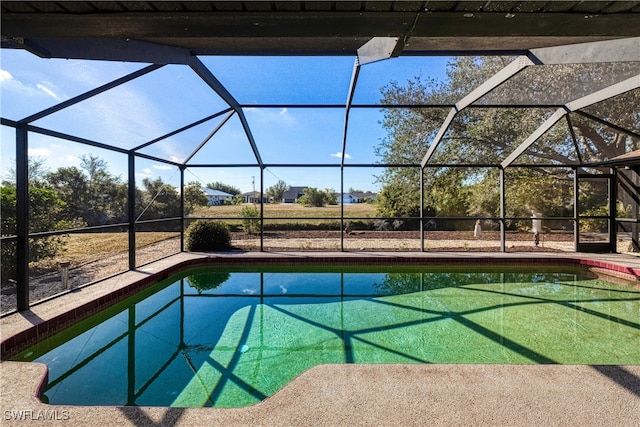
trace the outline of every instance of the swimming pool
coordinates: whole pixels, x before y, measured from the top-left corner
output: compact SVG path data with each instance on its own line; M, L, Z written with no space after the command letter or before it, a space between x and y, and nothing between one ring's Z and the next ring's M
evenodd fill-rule
M178 406L246 406L268 397L306 369L322 363L483 363L506 364L552 363L571 364L640 364L640 291L630 287L613 284L578 271L478 270L474 271L421 269L416 267L375 267L254 268L244 267L194 269L167 280L111 308L18 355L14 360L38 361L49 365L49 383L42 399L52 404Z

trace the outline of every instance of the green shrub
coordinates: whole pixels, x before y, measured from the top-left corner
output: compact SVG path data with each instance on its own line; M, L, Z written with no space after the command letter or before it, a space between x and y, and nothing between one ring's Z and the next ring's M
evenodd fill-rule
M243 217L242 224L243 231L251 234L259 231L260 223L259 217L260 213L256 207L248 205L242 206L241 215Z
M192 287L197 290L199 294L204 291L216 289L230 278L230 274L225 272L214 272L212 273L200 273L192 275L186 278L187 283Z
M208 220L197 220L190 224L186 231L186 244L187 250L194 251L215 251L226 250L231 247L231 235L227 225L220 221Z

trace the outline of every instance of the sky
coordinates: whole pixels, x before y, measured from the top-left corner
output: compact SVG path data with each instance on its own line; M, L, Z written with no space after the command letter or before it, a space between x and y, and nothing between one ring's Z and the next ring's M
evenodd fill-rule
M205 56L200 59L241 105L263 162L267 164L341 164L346 103L355 57L241 57ZM182 127L224 111L229 106L187 66L168 65L132 81L35 121L32 125L127 149L136 148ZM148 64L101 61L42 59L22 50L1 49L0 54L0 116L17 121L142 68ZM186 168L185 182L198 181L203 185L218 180L244 191L260 190L260 169L238 115L224 113L200 125L140 149L142 153L182 163L204 141L208 141L190 160L188 164L251 164L255 167ZM381 98L380 89L393 80L402 83L416 76L445 80L446 57L395 58L364 65L361 70L353 104L377 104ZM29 155L45 161L45 167L52 172L63 166L80 166L81 157L91 154L106 161L112 174L127 178L127 155L30 132L29 137ZM387 134L380 124L382 113L379 108L365 109L353 108L349 118L345 165L379 162L373 150ZM340 189L340 167L295 168L271 166L264 171L264 190L279 180L285 181L288 185ZM136 180L162 178L164 182L179 187L179 169L165 163L136 158ZM368 191L379 191L375 176L381 173L380 168L345 168L345 191L352 188ZM5 178L15 159L14 130L2 125L0 174ZM295 108L302 103L315 108ZM218 131L209 139L213 130L219 127ZM336 104L339 108L325 108Z

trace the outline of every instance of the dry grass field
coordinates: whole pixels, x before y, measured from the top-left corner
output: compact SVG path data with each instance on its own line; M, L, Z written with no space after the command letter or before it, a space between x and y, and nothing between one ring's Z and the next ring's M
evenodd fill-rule
M337 205L320 207L308 207L297 204L264 204L264 215L265 219L297 218L308 218L339 219L341 214L341 206ZM243 207L248 205L233 205L229 206L217 206L201 207L191 214L192 217L223 218L241 218L241 211ZM344 211L345 217L354 218L367 218L376 216L376 208L374 204L359 203L359 204L344 205ZM261 205L257 204L252 206L259 210Z
M45 272L53 269L57 269L61 261L69 261L73 267L95 261L97 259L110 257L128 251L128 233L124 232L117 233L84 233L70 234L61 236L63 247L56 258L52 259L47 259L31 264L31 269L36 271ZM139 248L169 239L179 237L179 233L171 232L138 232L136 235L136 246Z
M32 273L44 273L58 268L61 261L69 261L72 266L77 266L126 252L128 248L128 235L125 231L115 233L84 233L70 234L61 236L63 248L56 258L43 260L31 265ZM288 223L302 223L317 224L327 220L339 220L341 213L341 206L307 207L297 204L264 204L265 223L273 222ZM241 211L244 205L233 205L229 206L212 206L199 208L191 217L220 218L238 218L237 220L225 221L231 225L241 225ZM137 232L136 237L136 248L142 248L165 240L179 237L179 233L171 232ZM345 205L345 217L364 218L375 216L375 206L368 204ZM316 220L307 220L303 218L320 218ZM297 218L293 220L286 220L281 218ZM258 209L260 205L253 205Z

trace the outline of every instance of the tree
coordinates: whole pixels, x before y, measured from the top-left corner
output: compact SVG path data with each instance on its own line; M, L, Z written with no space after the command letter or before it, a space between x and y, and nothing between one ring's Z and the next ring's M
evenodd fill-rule
M481 163L498 164L503 160L550 115L553 110L534 108L467 108L456 116L434 152L429 164ZM534 68L527 78L501 85L476 103L493 104L556 103L572 101L586 94L583 87L592 88L594 81L606 86L627 73L628 64L587 64L579 67L560 66L549 72ZM479 168L426 167L424 171L424 205L438 216L495 215L499 212L499 190L496 168ZM393 82L382 88L382 103L413 105L451 104L458 101L505 66L512 59L499 57L462 57L452 59L448 65L446 83L417 76L404 84ZM375 150L382 163L401 164L420 164L448 112L449 108L394 108L385 110L382 124L389 132ZM559 195L551 197L532 197L532 192L511 190L507 203L513 214L529 216L523 209L535 209L547 217L566 208L572 197L570 180L557 176L558 169L539 167L533 172L522 172L510 175L507 181L507 189L516 186L535 188L535 192ZM586 162L611 158L639 147L640 142L627 134L574 114L570 114L582 160ZM390 167L378 179L383 185L378 203L380 215L408 215L420 209L420 168ZM578 158L567 122L563 120L550 130L524 153L518 160L530 164L577 164ZM619 96L615 102L601 103L591 107L592 114L608 118L613 122L631 129L638 129L639 119L629 106L640 104L640 92L632 91ZM530 94L535 94L540 98L533 100Z
M180 215L180 197L178 191L173 187L165 183L159 177L154 180L147 178L143 178L143 203L144 207L143 212L139 215L139 219L143 220L148 219L155 219L176 217Z
M266 191L266 196L272 199L277 202L281 202L283 198L284 193L290 188L284 180L279 180L277 183L270 187Z
M325 203L329 205L337 205L338 201L337 194L334 189L330 188L325 188L324 192L325 196Z
M35 186L29 188L29 232L55 231L67 228L67 224L58 220L60 212L64 209L64 203L54 190ZM17 218L16 205L16 187L9 185L3 185L0 189L0 211L2 212L1 231L2 236L9 236L16 233ZM55 257L62 247L62 240L59 236L29 238L29 261L33 262L48 258ZM6 239L1 242L2 280L15 279L17 271L17 248L15 240Z
M28 159L28 168L27 166L28 181L30 186L41 187L46 185L46 177L48 170L45 165L46 159L42 157L30 157ZM3 180L2 185L11 186L11 185L15 186L17 174L15 167L10 167L5 180Z
M240 189L232 185L229 185L221 182L215 181L217 182L207 183L206 187L213 190L217 190L225 192L233 195L237 195L241 193Z
M208 206L208 199L206 195L198 182L189 182L184 188L185 214L191 213L196 207L201 206Z
M47 184L57 192L66 205L63 215L63 219L92 226L126 222L127 218L127 185L120 177L110 174L107 162L92 155L82 155L80 167L63 167L54 172L48 173L45 177Z
M312 187L309 187L304 190L304 194L298 198L297 202L305 206L321 207L326 204L326 194L324 191L320 191L316 188Z

